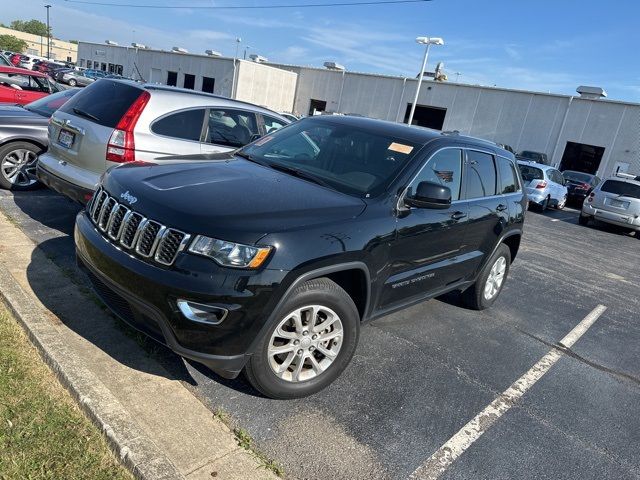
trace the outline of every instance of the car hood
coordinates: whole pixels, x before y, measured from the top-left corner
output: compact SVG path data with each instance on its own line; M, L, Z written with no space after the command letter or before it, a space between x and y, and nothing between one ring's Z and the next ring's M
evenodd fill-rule
M255 243L266 234L311 227L351 219L362 213L366 206L363 200L257 164L239 157L227 156L220 160L198 161L182 161L158 164L138 162L117 167L107 172L103 184L107 191L121 202L149 218L193 234L201 234L244 243Z

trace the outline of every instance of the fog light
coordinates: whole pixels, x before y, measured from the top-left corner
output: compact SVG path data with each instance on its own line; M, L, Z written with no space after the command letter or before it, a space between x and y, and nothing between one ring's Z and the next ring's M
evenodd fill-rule
M184 317L192 321L212 325L218 325L225 319L228 313L228 310L217 306L205 304L179 299L177 301L177 305Z

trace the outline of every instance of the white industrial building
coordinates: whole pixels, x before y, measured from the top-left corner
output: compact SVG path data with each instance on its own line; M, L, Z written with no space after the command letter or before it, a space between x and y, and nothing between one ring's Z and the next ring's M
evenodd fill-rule
M529 150L546 153L551 163L563 169L575 169L606 176L618 170L640 174L640 104L607 100L587 92L583 95L571 96L427 80L423 82L413 123L437 129L452 130L509 145L516 151ZM248 61L214 55L199 55L187 53L81 42L78 51L78 65L119 73L148 81L205 91L225 96L231 96L279 111L308 115L320 112L355 114L399 122L405 121L417 87L418 79L345 71L339 65L329 64L330 69L272 63L261 57Z

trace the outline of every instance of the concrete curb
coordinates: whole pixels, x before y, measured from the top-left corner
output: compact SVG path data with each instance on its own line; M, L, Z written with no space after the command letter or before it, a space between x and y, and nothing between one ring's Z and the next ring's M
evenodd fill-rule
M41 307L22 289L8 271L0 268L0 297L22 326L31 341L39 351L43 359L56 374L60 381L69 391L93 423L104 433L110 447L137 479L144 480L164 480L185 478L173 464L141 430L113 395L94 374L78 363L62 341L57 330Z

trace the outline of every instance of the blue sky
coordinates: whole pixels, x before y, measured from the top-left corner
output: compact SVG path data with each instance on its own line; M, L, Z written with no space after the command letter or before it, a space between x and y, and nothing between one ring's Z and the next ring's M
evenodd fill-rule
M156 10L82 5L59 0L50 0L53 34L62 38L103 42L107 37L124 45L136 41L164 50L180 45L197 54L211 48L233 57L236 37L242 38L241 53L247 44L251 53L258 53L276 62L321 66L324 61L337 61L350 70L412 76L418 74L423 50L414 41L416 36L442 36L446 46L432 48L429 65L442 60L451 80L458 71L460 82L570 94L580 85L604 86L610 98L640 102L640 0L613 0L606 2L591 0L435 0L423 3L373 6L241 11L237 10ZM108 2L168 5L244 5L324 3L328 0L103 0ZM0 21L7 23L16 18L46 18L42 0L23 0L19 3L12 1L0 11Z

